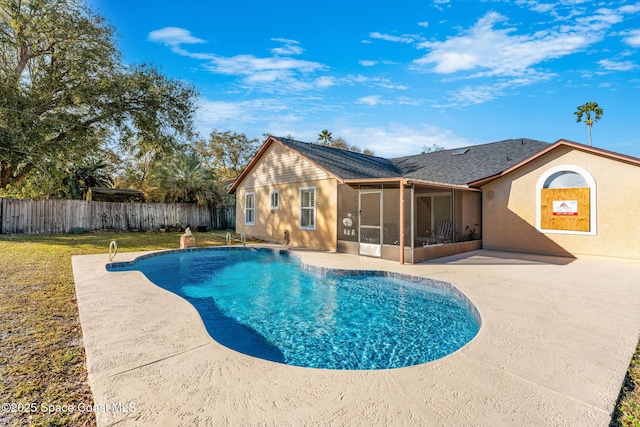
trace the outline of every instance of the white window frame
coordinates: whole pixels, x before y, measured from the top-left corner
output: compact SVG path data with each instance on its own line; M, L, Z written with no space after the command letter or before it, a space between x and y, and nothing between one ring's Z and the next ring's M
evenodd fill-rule
M244 215L245 225L250 226L255 226L255 213L256 199L255 192L247 192L245 196ZM249 208L249 198L252 198L253 206ZM248 221L248 213L251 211L252 221Z
M310 187L301 187L299 190L300 209L299 214L299 228L302 230L316 230L317 220L317 194L315 185ZM313 191L313 206L307 207L302 206L303 194L306 191ZM312 211L313 225L305 226L302 225L303 215L303 211Z
M279 203L280 199L279 194L280 194L279 190L272 190L270 193L270 209L273 210L278 210L279 208Z
M597 235L597 217L596 182L592 175L586 170L578 166L567 164L553 167L544 172L537 181L536 188L536 227L538 232L546 234L561 234L584 235ZM541 192L547 179L553 174L563 171L574 172L581 175L586 181L590 190L590 231L557 230L543 229L541 226Z

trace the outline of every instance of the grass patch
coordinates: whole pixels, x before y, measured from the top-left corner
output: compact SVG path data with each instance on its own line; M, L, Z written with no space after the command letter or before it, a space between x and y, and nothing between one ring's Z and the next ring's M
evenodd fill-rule
M93 234L45 236L0 235L0 403L19 403L21 409L36 403L38 410L34 413L0 411L0 426L95 426L93 413L47 413L40 410L41 404L59 406L93 402L85 368L85 356L75 294L71 257L77 255L107 253L110 241L116 240L120 252L168 249L179 247L180 233L97 233ZM640 341L633 358L611 423L611 427L640 427ZM197 247L225 244L225 230L212 233L195 233Z
M614 412L612 421L610 427L640 427L640 342L639 342L627 372L623 386Z
M23 235L0 235L0 403L16 403L15 412L0 411L0 426L79 426L96 425L93 413L48 413L41 410L41 405L62 406L93 403L85 366L85 356L75 294L71 257L77 255L107 253L110 241L116 240L120 252L179 248L181 233L96 233L76 235L29 236ZM225 231L195 233L197 246L211 246L225 244ZM34 412L26 412L34 403L38 409Z

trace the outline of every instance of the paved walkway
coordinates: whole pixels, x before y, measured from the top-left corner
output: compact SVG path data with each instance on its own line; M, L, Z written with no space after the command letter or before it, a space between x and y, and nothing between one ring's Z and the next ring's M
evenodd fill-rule
M565 259L485 251L478 251L417 265L406 265L353 255L299 251L305 263L337 268L389 270L428 277L453 283L475 303L484 321L477 338L454 354L424 365L383 371L329 371L288 366L246 356L223 347L210 338L196 310L183 299L152 284L139 272L106 273L107 255L78 256L72 259L90 383L97 406L98 426L292 425L374 426L379 425L460 426L607 426L640 331L640 264ZM127 261L140 254L118 254L116 261Z

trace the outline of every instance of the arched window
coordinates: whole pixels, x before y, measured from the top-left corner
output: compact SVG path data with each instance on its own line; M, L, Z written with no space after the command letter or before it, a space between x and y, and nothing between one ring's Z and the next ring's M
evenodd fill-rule
M544 183L543 188L585 188L589 186L585 178L580 174L574 171L562 170L554 173L546 179Z
M539 179L536 187L537 195L537 230L543 233L556 234L573 234L596 235L596 183L591 174L583 168L572 165L560 165L545 171Z

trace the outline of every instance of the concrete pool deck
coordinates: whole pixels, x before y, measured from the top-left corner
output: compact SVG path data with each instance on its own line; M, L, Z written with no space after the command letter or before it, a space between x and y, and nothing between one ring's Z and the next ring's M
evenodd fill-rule
M395 262L344 254L294 250L306 264L335 268L385 270L432 278L454 284L478 307L483 323L479 333L468 345L446 357L420 366L380 371L334 371L294 367L253 358L227 349L210 338L196 310L184 299L152 284L139 272L106 272L107 255L73 256L73 267L89 377L99 426L197 425L316 425L525 426L607 426L637 341L640 328L640 265L599 260L576 260L480 250L416 265L400 265ZM119 253L114 261L129 261L143 253Z

